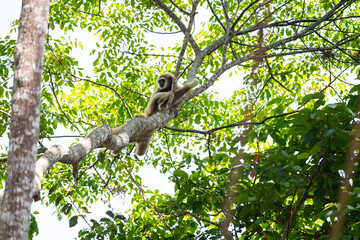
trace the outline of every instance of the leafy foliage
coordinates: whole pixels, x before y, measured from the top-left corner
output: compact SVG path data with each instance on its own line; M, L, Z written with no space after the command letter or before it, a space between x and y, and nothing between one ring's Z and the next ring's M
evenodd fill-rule
M78 239L218 239L229 234L234 238L247 239L328 239L339 209L338 198L341 185L348 180L344 169L359 116L358 101L360 88L356 83L359 73L359 11L359 1L348 1L313 29L301 35L310 25L315 23L336 6L332 1L282 1L201 1L196 15L195 29L191 33L199 48L204 51L227 35L228 25L233 27L233 37L205 54L196 75L202 85L214 85L184 105L176 118L154 135L149 152L145 158L139 159L134 153L132 144L123 151L119 159L104 149L95 151L81 162L79 181L73 180L71 167L64 164L55 165L43 181L42 189L48 193L41 201L56 206L58 217L69 217L69 227L73 227L89 214L92 203L100 200L110 206L102 219L92 219L89 228L79 231ZM175 72L182 46L181 26L162 8L158 1L92 1L52 0L50 11L50 26L45 53L42 94L40 139L51 139L60 128L79 135L75 142L95 126L105 123L119 127L137 113L144 112L148 98L154 89L157 72ZM0 38L0 134L6 136L9 129L10 98L13 51L16 41L7 35ZM342 239L359 239L360 191L357 162L354 176L351 180L352 189L347 207ZM145 166L167 174L175 194L146 190L146 180L139 176L139 168ZM187 23L191 17L192 1L163 1L181 22ZM180 69L180 83L190 75L197 55L194 46L189 42ZM126 214L115 213L109 200L123 195L130 196L132 205ZM0 166L0 180L4 179L6 164L6 160ZM29 239L38 231L32 218ZM6 157L6 147L0 153Z

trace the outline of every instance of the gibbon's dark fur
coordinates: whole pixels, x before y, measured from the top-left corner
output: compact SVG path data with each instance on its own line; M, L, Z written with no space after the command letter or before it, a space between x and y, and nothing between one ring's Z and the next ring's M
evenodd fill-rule
M174 76L170 73L163 73L158 76L157 80L158 86L155 91L150 98L144 114L138 114L134 117L148 117L165 108L169 99L170 94L172 89L172 84L174 80ZM172 105L176 104L179 99L184 96L184 95L198 84L198 80L193 80L192 82L188 83L183 86L179 87L180 86L175 86L174 98ZM155 131L147 138L147 139L141 142L137 142L137 155L141 156L145 154L151 141L152 135Z

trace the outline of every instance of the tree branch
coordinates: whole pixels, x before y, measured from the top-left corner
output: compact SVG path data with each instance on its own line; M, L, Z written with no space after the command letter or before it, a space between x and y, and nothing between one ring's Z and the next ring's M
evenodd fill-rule
M4 111L0 110L0 113L5 115L9 117L10 117L12 116L8 113Z
M36 163L34 184L32 194L34 200L37 201L41 199L40 193L41 187L41 182L44 175L55 163L60 162L66 164L77 164L86 157L96 148L106 147L111 150L119 151L128 145L133 142L143 141L145 139L156 130L160 128L177 116L179 108L173 108L165 111L161 111L147 118L134 118L122 125L117 135L112 135L112 128L108 125L102 125L94 129L89 135L85 137L83 141L71 147L67 147L59 145L55 145L46 150L46 152L40 157ZM0 192L0 202L2 197L2 189Z
M191 13L183 9L179 6L172 0L169 0L175 7L183 13L187 15L190 15Z
M83 134L77 126L72 122L68 116L64 111L58 99L56 94L55 89L52 78L51 72L52 71L48 70L50 78L51 89L57 103L60 110L67 120L81 135Z
M164 3L160 0L154 0L155 3L168 14L169 17L178 25L182 32L186 35L187 29L183 23L173 11ZM200 50L196 42L192 36L191 34L189 37L189 41L196 55L200 54Z
M221 66L211 77L207 82L193 91L186 95L182 99L179 103L180 106L194 97L200 94L209 88L218 78L222 74L229 69L233 67L249 60L257 58L258 50L257 50L243 57L237 59L233 61ZM310 25L300 32L292 36L278 41L272 44L265 46L260 51L265 53L265 52L269 50L277 47L300 38L308 34L312 31L323 22L327 20L341 7L346 3L352 0L342 0L337 4L322 17L314 23ZM227 38L231 37L233 33L228 32L227 34L220 38L202 51L201 56L197 56L195 59L189 74L188 80L194 78L198 68L200 67L203 58L208 54L214 51L226 42Z

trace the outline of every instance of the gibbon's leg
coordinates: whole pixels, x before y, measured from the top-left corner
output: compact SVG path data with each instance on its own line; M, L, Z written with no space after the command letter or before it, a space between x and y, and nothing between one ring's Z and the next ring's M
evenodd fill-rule
M165 99L163 98L159 101L160 103L158 105L159 110L161 110L165 109L166 106L168 102L169 98L168 97L170 96L165 96L166 98Z
M133 117L137 117L140 118L147 117L143 114L137 114Z
M152 135L145 140L141 142L137 142L136 145L137 145L137 149L136 153L139 157L140 156L144 155L147 151L149 145L151 141Z
M169 93L165 92L158 92L154 94L153 94L150 99L148 104L145 110L145 116L148 117L152 115L158 111L158 107L159 99L160 99L167 94Z

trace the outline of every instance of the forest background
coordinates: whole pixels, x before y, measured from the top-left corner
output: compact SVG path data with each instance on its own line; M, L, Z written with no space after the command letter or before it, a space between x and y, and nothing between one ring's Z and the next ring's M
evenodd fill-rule
M65 139L62 143L65 147L83 142L83 137L97 126L104 124L86 139L96 142L100 137L119 139L106 133L106 126L116 127L125 124L124 132L130 140L116 145L107 145L103 142L95 146L81 159L70 158L54 160L62 163L48 166L41 187L41 204L55 206L57 218L68 218L71 228L82 222L87 225L77 234L80 239L99 238L162 239L232 239L236 238L249 239L318 239L339 238L341 231L342 239L359 239L360 187L357 173L359 142L358 120L359 30L359 1L193 1L155 1L51 1L48 30L45 46L37 171L43 174L38 167L58 138ZM155 85L156 75L163 72L173 72L179 79L179 85L197 78L200 82L199 87L185 97L182 103L151 118L130 120L135 114L143 112ZM1 36L0 133L5 140L9 137L11 92L14 67L13 58L16 37ZM135 155L131 140L158 128L146 157L140 158ZM166 176L174 189L157 190L162 184L149 182L155 177L139 174L144 167L158 176ZM3 188L8 163L6 142L2 144L1 183ZM100 202L109 209L101 217L89 215L94 202ZM42 218L41 212L32 216L29 233L30 238L38 234L36 219ZM128 212L119 211L115 205L124 198L131 199ZM114 156L109 149L124 148L120 155ZM18 21L14 21L10 31L17 33ZM78 172L71 167L80 163ZM65 130L71 137L62 135Z

